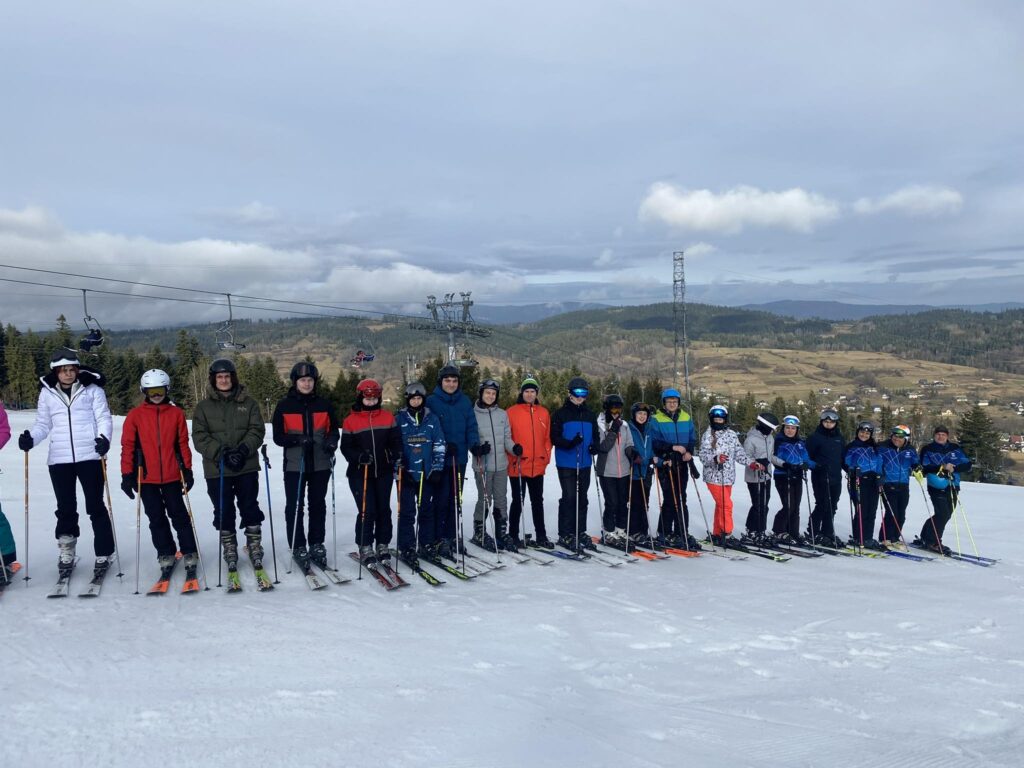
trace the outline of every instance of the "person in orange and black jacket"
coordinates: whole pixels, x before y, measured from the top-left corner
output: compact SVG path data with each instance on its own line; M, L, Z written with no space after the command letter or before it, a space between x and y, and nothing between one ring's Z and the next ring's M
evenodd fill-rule
M186 490L191 490L194 481L188 431L183 410L170 400L170 376L162 370L150 369L141 376L140 388L145 400L129 412L123 425L121 439L121 489L130 500L138 493L148 519L152 539L161 569L173 567L177 551L181 552L186 570L195 569L198 563L197 547L189 514L183 499L183 483ZM178 537L177 547L171 529L172 525Z
M513 441L520 449L520 453L509 456L509 476L512 492L512 498L509 510L509 535L513 537L520 548L524 546L520 538L520 521L526 494L529 493L535 535L534 540L536 547L552 550L554 546L547 536L544 515L544 501L543 496L544 476L551 457L552 446L550 432L551 417L548 410L538 402L539 384L535 378L528 377L522 382L518 399L507 411Z
M397 463L402 458L403 448L401 430L392 413L381 408L382 385L372 379L366 379L358 383L356 390L357 398L352 410L342 423L341 451L348 463L347 476L358 512L355 524L355 534L361 560L368 563L377 560L387 561L390 557L388 547L393 531L390 504L391 489Z
M290 371L291 389L277 404L272 419L272 435L274 443L283 447L283 468L286 499L285 510L287 540L297 564L305 571L310 561L322 568L328 567L325 543L326 496L333 470L335 456L339 443L339 426L333 405L316 391L320 376L317 366L308 362L298 362ZM309 519L307 536L303 523L303 499L308 500Z

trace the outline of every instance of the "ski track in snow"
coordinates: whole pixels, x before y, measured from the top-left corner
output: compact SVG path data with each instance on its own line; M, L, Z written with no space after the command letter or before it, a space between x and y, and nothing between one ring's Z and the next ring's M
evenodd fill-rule
M164 597L134 596L135 504L112 488L125 580L109 574L99 600L78 600L91 568L91 534L84 514L81 560L67 600L48 600L43 596L56 577L51 493L43 446L30 453L31 519L30 583L18 582L0 598L5 663L1 686L7 706L0 728L0 765L137 766L149 760L197 765L257 764L269 768L326 764L463 768L497 766L903 766L912 767L1017 766L1024 746L1023 557L1013 538L1023 490L966 484L974 535L984 553L1004 559L992 569L957 563L827 557L779 564L754 558L739 563L713 557L645 562L620 568L558 560L549 567L515 564L465 583L432 568L447 584L435 589L409 574L410 587L388 593L343 556L337 563L354 582L311 593L297 573L285 575L282 474L271 471L280 582L272 593L257 594L251 568L241 568L244 592L231 596L216 588L215 536L209 504L198 483L192 497L211 591L183 597L180 569ZM0 498L23 552L22 455L14 442L0 453ZM339 553L351 550L354 509L339 466L337 516ZM155 557L143 517L140 588L145 591L156 578ZM555 529L557 481L551 472L545 489L550 531ZM911 497L908 532L924 520L920 494ZM35 412L10 413L14 435L30 425ZM747 491L740 486L734 516L742 524ZM599 528L596 496L591 488L590 532ZM694 499L694 527L703 531ZM465 507L471 509L473 490L469 482Z

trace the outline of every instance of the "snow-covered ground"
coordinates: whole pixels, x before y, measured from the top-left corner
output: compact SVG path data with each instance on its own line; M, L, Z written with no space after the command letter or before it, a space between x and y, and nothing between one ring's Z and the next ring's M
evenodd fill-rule
M312 593L299 576L284 574L283 491L277 466L271 475L281 582L272 593L256 593L247 567L242 595L216 591L215 532L200 480L192 494L212 591L180 596L180 571L169 594L158 598L134 595L135 506L113 485L116 524L126 578L109 577L101 599L51 601L43 596L56 577L51 493L43 445L30 454L31 522L30 582L9 588L0 599L3 713L0 717L0 766L242 765L507 766L1018 766L1024 753L1024 563L1020 532L1024 490L966 483L963 494L979 549L1004 560L991 569L956 563L826 557L780 564L754 558L740 563L714 557L628 564L618 568L559 560L553 566L513 565L479 579L432 588L413 576L410 588L387 593L370 578ZM0 501L11 520L24 561L22 458L14 439L0 454ZM340 553L350 550L355 509L339 476L337 513ZM144 589L156 578L154 554L144 522L141 566ZM924 516L924 502L914 486L907 530L918 530ZM555 530L557 483L552 473L547 484L549 531ZM34 412L10 413L15 436L30 424ZM83 514L82 564L91 558L91 534ZM738 522L746 516L745 487L736 489ZM85 584L87 566L77 571L72 596ZM690 496L696 529L704 530L694 497ZM344 557L338 566L354 577L356 565ZM591 532L599 528L592 489ZM839 532L850 529L841 510Z

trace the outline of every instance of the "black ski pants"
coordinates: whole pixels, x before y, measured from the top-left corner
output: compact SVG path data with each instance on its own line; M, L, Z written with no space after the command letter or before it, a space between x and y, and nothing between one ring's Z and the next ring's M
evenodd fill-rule
M800 505L803 493L802 474L784 474L775 476L775 485L782 506L773 519L772 532L776 534L786 533L795 538L800 536Z
M649 522L648 517L649 503L652 481L652 474L645 477L632 479L629 518L629 534L649 535Z
M672 535L682 535L689 530L689 517L686 494L689 477L687 464L679 461L674 461L669 465L663 465L658 472L658 478L662 493L662 501L658 529L660 534L665 536ZM680 519L683 526L680 530Z
M57 504L55 538L66 535L78 538L80 534L76 482L81 485L85 502L86 512L90 519L94 537L94 551L97 558L114 554L114 543L112 525L104 500L104 482L101 461L97 459L79 462L49 465L49 472Z
M238 527L258 526L265 519L258 502L259 484L258 469L241 475L231 476L224 476L222 489L220 476L206 479L208 495L214 507L213 526L221 531L234 531L236 524L236 504L239 518ZM223 503L220 501L223 492Z
M419 475L405 473L402 478L402 485L399 497L397 544L400 551L430 544L435 541L434 534L436 523L436 499L441 482L433 483L424 478L421 486ZM419 533L419 541L417 541L417 528Z
M558 536L573 536L586 532L588 505L588 497L591 475L591 467L577 469L559 467L557 471L561 490L558 509Z
M928 493L933 509L933 514L923 525L920 537L926 544L932 545L941 543L941 539L944 534L944 530L953 514L959 490L949 486L945 489L928 488Z
M604 531L614 531L617 527L625 530L627 523L627 512L629 489L629 476L620 478L608 477L599 477L599 485L604 497L604 506L602 518L602 523Z
M909 485L898 483L884 483L882 490L882 496L883 514L878 537L879 541L898 541L901 537L910 495Z
M854 503L854 514L852 526L852 536L862 547L866 540L871 538L877 512L880 493L880 481L877 475L869 474L858 478L851 489L851 498Z
M159 557L171 556L180 550L183 555L193 554L197 551L196 542L188 512L182 494L182 485L180 481L161 484L142 483L140 493L141 501L149 522L149 527L153 543ZM175 540L171 530L171 524L177 534L179 545L175 546Z
M544 475L539 475L534 477L520 477L510 476L511 496L511 502L509 512L509 532L515 539L520 539L520 523L526 494L529 495L534 532L534 540L542 541L547 539L546 526L544 516Z
M390 500L393 478L389 472L379 477L373 477L372 467L365 480L365 507L364 503L364 476L361 470L357 476L348 477L349 485L356 504L355 534L357 545L362 546L375 543L389 544L393 535L392 512L390 506Z
M812 471L811 478L814 500L814 507L811 515L810 526L815 537L822 536L835 537L834 520L842 488L840 472L818 471Z
M771 479L766 475L764 482L746 482L751 501L751 506L746 521L746 531L751 532L762 533L766 531L771 492Z
M438 542L443 539L454 540L456 536L458 512L461 508L461 498L465 477L466 465L453 463L446 460L443 475L437 487L435 498L435 507L436 513L433 530L429 531L422 526L420 532L420 542L421 546Z
M284 472L286 533L289 547L293 549L310 545L323 544L325 539L326 514L327 510L326 497L331 477L330 469L313 472ZM303 506L308 506L308 536L304 529Z

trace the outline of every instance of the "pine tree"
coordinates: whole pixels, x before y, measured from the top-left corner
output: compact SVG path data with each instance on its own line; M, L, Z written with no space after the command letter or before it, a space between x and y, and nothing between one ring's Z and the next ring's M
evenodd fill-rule
M207 367L200 345L195 335L180 329L175 347L173 371L169 371L172 378L172 394L174 401L189 413L203 397L208 378Z
M958 436L961 447L966 455L971 459L977 472L976 479L981 482L996 483L1001 482L1003 463L1003 459L999 450L999 436L991 420L980 406L975 405L971 410L961 416L958 426Z

